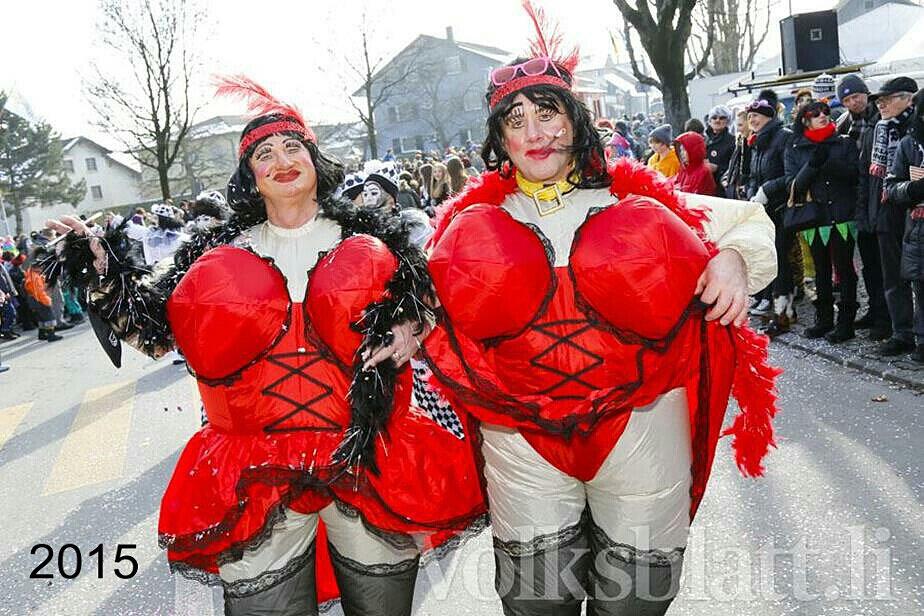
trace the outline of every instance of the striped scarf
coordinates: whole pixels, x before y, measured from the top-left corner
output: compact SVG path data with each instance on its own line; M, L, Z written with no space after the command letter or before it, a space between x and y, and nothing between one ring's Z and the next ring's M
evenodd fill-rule
M910 106L896 117L885 120L880 120L876 125L874 131L873 147L869 172L872 176L884 178L891 167L899 143L914 112L914 107Z

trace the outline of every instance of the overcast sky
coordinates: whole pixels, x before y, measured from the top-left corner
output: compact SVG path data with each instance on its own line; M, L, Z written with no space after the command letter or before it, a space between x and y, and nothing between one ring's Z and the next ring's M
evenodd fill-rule
M200 41L206 55L200 74L201 100L209 100L207 86L209 76L216 73L246 73L280 98L296 103L312 123L354 119L343 95L361 85L344 64L344 57L356 58L359 50L356 34L365 8L373 33L372 44L378 55L390 56L422 33L443 37L447 26L453 26L456 39L496 46L514 52L524 50L532 28L518 0L377 0L203 0L208 16ZM93 112L82 93L81 81L90 77L93 58L101 52L96 44L97 0L3 0L0 12L0 89L11 90L27 101L34 113L52 123L64 136L83 134L100 137L91 125ZM612 0L545 0L547 11L559 21L568 41L581 43L582 52L605 53L610 47L607 31L617 28L621 20ZM241 112L239 105L229 102L209 102L196 117L201 120L219 113ZM792 0L794 12L830 8L834 0ZM779 48L778 26L772 25L765 55ZM775 19L788 10L788 0L772 0Z

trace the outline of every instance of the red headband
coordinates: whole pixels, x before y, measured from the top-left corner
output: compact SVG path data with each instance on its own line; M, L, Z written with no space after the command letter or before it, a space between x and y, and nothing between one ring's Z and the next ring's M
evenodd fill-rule
M527 87L537 85L553 85L567 90L571 89L570 85L563 79L555 75L542 74L531 76L527 75L515 78L499 87L491 94L489 105L491 109L495 108L500 101L508 95Z
M249 147L258 141L270 135L285 132L293 132L302 136L302 138L317 144L316 137L312 131L303 125L291 120L284 119L278 121L267 123L256 128L247 133L241 140L239 147L239 160L243 157Z

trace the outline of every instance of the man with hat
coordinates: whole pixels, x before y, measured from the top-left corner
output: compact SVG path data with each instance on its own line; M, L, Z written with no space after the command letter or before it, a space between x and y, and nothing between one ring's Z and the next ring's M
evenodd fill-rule
M869 329L870 340L879 341L888 339L892 332L891 320L885 300L877 234L867 215L869 196L869 159L872 149L874 127L880 119L876 105L869 100L869 88L860 75L850 74L841 78L837 85L837 96L847 111L837 121L838 134L850 136L855 142L861 159L859 173L858 200L863 216L858 212L856 219L857 233L856 244L862 263L862 275L868 298L867 312L855 322L855 329Z
M916 306L913 321L916 346L910 357L913 361L924 364L924 114L924 90L919 90L914 98L914 117L906 134L901 140L892 166L885 180L885 200L890 207L903 209L907 212L905 233L903 238L900 273L902 280L910 282Z
M894 356L914 351L914 338L912 330L913 304L911 284L901 279L900 266L906 213L904 208L893 206L883 199L883 182L894 161L900 141L910 127L914 109L912 98L918 87L916 81L904 76L891 79L868 98L877 106L881 118L874 128L871 148L867 158L861 158L861 164L868 163L869 175L861 179L861 190L867 199L861 199L858 205L858 219L865 214L866 220L874 229L878 237L885 298L892 323L892 337L880 345L878 352L884 356Z

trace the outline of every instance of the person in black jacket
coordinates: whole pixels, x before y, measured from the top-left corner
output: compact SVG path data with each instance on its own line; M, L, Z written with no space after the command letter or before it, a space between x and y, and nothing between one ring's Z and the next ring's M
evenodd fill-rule
M721 185L724 191L723 196L733 199L746 200L749 180L750 166L750 147L748 143L750 131L747 121L747 110L741 110L736 116L737 133L734 139L735 148L732 154L727 171L722 178Z
M870 224L867 213L869 198L869 170L874 128L880 118L876 105L869 101L869 90L862 78L852 74L844 77L837 83L837 96L847 111L837 121L838 134L849 136L856 143L860 159L858 182L858 214L856 218L857 233L856 244L862 265L862 275L868 298L867 312L855 322L855 329L869 329L869 340L879 341L888 339L892 333L892 327L884 293L878 241L874 226Z
M776 243L778 274L771 286L757 295L759 309L766 299L773 305L768 326L762 331L771 337L788 330L795 313L793 308L794 282L789 256L794 240L794 233L785 231L782 225L782 210L788 198L788 183L784 166L784 151L791 135L777 117L777 97L771 90L761 92L757 99L748 106L748 124L752 131L749 141L751 156L747 195L750 200L763 204L776 228Z
M912 329L914 311L911 284L900 277L900 266L906 214L904 208L893 206L883 199L883 182L898 150L898 144L909 128L914 112L912 97L918 89L915 81L907 77L898 77L885 83L880 90L869 97L877 105L882 119L875 125L870 152L860 161L869 163L869 174L865 180L861 176L861 188L868 197L867 201L858 203L858 218L863 217L877 232L886 301L892 322L892 337L881 344L877 352L884 356L895 356L913 351L915 347L914 336Z
M728 108L718 104L710 110L708 117L708 126L705 130L707 160L714 177L716 188L716 196L725 197L725 189L722 185L722 180L728 170L732 156L736 146L735 139L729 131L729 125L731 121L731 113Z
M916 112L908 132L901 140L890 171L885 180L886 204L906 210L906 225L902 246L900 274L903 279L911 282L916 306L914 317L913 330L916 340L916 346L911 356L914 361L924 363L924 90L920 90L915 97L914 103ZM911 171L914 167L916 179L912 179Z
M789 179L794 204L811 202L823 209L827 224L803 232L815 264L817 298L814 303L816 312L815 324L805 330L806 338L818 338L824 336L829 342L838 343L854 338L854 320L857 310L857 276L853 266L856 226L855 222L856 190L859 160L856 145L849 137L837 135L828 104L820 101L812 101L798 110L792 127L793 136L784 156L786 174ZM834 322L832 264L840 281L840 296L836 328Z

